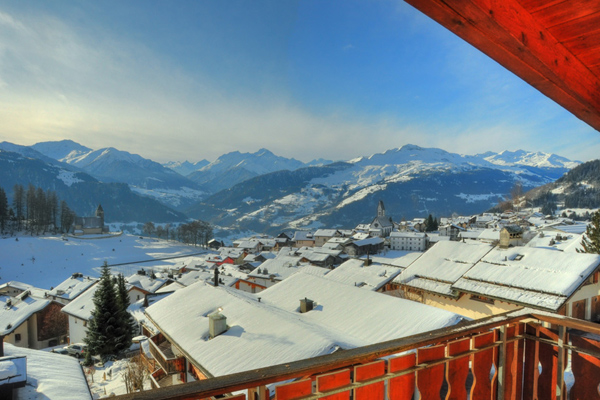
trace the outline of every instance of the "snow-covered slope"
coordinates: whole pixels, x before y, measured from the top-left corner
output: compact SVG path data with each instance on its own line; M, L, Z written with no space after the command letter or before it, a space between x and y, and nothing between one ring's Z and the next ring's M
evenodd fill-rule
M188 178L202 185L213 193L231 187L237 183L242 182L253 177L281 170L288 170L293 171L306 165L300 161L278 156L266 149L261 149L254 153L241 153L237 151L228 153L221 156L216 160L197 171L190 174Z
M485 160L497 165L507 166L522 165L543 168L564 168L571 169L582 163L578 161L572 161L554 154L539 152L529 152L522 150L518 150L513 152L509 151L503 151L499 153L486 153L482 155Z
M170 169L156 162L131 153L110 147L96 150L92 150L71 141L37 143L34 147L49 157L59 157L58 160L84 171L103 182L118 182L128 184L132 190L145 196L152 197L166 205L176 208L186 206L203 198L206 194L198 185Z
M199 162L192 163L186 160L187 161L179 162L171 161L161 164L164 166L178 173L183 176L186 176L195 171L199 170L210 163L206 160L197 161Z
M37 143L30 147L51 158L61 161L69 162L67 160L80 156L93 150L71 140L63 140L61 141L53 141Z

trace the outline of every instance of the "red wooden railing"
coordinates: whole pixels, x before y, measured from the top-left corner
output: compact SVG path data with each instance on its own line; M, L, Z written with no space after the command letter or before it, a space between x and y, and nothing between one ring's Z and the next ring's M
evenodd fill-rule
M600 371L600 325L550 314L543 314L522 310L467 323L451 328L441 329L410 337L339 352L329 355L185 384L116 397L120 399L145 399L152 400L175 399L202 399L244 391L232 398L239 400L269 399L268 386L275 389L269 395L279 400L340 399L411 399L418 391L421 399L513 399L517 400L550 399L599 399ZM568 387L564 379L567 367L571 372Z

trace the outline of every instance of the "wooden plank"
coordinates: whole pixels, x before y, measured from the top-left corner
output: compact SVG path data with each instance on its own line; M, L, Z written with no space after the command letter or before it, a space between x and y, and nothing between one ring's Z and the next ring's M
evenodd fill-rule
M520 4L531 13L536 12L548 7L558 4L562 3L566 0L520 0Z
M474 381L471 390L470 399L490 399L494 398L492 380L490 379L490 375L494 361L494 353L493 349L489 349L489 350L474 354L472 358L472 372L474 377ZM482 348L495 342L495 336L494 332L489 332L473 337L473 348Z
M572 370L575 381L570 392L570 399L575 400L583 400L600 399L598 391L600 383L600 359L573 351L571 356L572 364ZM570 339L573 345L585 349L600 351L600 343L594 340L584 338L571 334Z
M517 400L517 384L520 379L517 375L517 365L518 341L515 341L506 345L505 366L504 399L509 400ZM508 339L515 338L517 326L513 326L507 327L506 334Z
M440 393L444 380L444 365L440 364L417 372L417 386L422 400L431 400L440 398ZM438 345L425 348L419 348L417 351L417 364L421 364L430 361L434 361L444 359L446 347L445 345Z
M598 0L577 0L576 2L572 1L565 1L542 8L532 13L532 14L541 24L547 28L550 28L557 25L567 23L592 14L598 12L599 8Z
M558 331L558 339L557 370L557 375L556 380L557 384L556 391L557 397L556 395L557 400L566 400L567 398L564 375L566 356L567 352L565 350L564 345L568 343L566 339L566 328L563 326L559 326Z
M374 362L354 367L354 382L363 382L373 378L385 375L385 360L379 360ZM384 398L385 388L385 382L382 381L355 389L353 398L356 400L382 399Z
M335 389L343 386L351 384L350 369L345 369L343 370L334 372L327 374L317 376L316 383L316 390L319 392ZM350 391L324 397L321 399L334 400L343 400L350 399Z
M469 367L470 357L462 357L449 362L446 371L446 377L449 387L446 400L461 400L467 398L466 382L469 371ZM448 343L448 356L456 356L468 352L471 346L471 338L466 338Z
M562 41L573 39L579 36L591 33L600 30L600 10L598 7L595 13L579 18L578 19L549 28L549 32L555 37L560 39Z
M296 399L312 394L312 383L311 379L302 380L280 385L276 387L276 398L279 400L291 400Z
M595 296L591 298L591 316L590 320L593 322L600 322L600 296Z
M486 54L587 123L600 131L600 80L570 52L563 46L521 6L514 0L488 0L482 5L484 1L452 0L405 0Z
M557 347L541 342L539 344L539 361L541 365L541 372L538 379L538 397L541 399L556 399L556 393L557 361ZM558 339L558 335L554 332L548 329L539 326L539 337L555 341Z
M538 366L539 362L539 342L529 339L525 341L525 350L524 373L523 400L532 400L537 399L537 391L539 372ZM527 324L525 332L533 336L539 337L539 331L537 327Z
M577 301L572 303L572 308L571 317L583 320L585 320L586 310L586 301L584 298L583 300Z
M516 368L515 378L516 384L515 388L516 398L519 399L523 391L523 381L524 363L522 362L524 355L524 349L525 343L524 338L515 342L516 344L516 358L515 362ZM521 323L516 326L515 335L523 335L525 331L525 324Z
M244 394L238 394L240 395L228 396L224 397L224 399L229 400L246 400L246 395Z
M388 399L393 400L410 400L413 398L415 386L415 379L416 381L415 373L410 373L396 378L390 379L388 383ZM388 361L388 372L390 373L403 371L411 368L416 365L416 353L411 353L406 355L393 358Z

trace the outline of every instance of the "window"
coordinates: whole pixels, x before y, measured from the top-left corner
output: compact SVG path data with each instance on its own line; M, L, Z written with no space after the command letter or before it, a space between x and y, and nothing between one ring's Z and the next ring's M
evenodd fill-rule
M15 341L17 342L21 341L21 334L15 334Z
M84 321L83 324L84 327L87 327L87 321Z

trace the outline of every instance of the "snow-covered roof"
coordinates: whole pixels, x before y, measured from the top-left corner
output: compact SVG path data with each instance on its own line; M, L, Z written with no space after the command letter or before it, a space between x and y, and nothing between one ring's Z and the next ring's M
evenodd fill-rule
M293 239L293 241L303 241L310 240L314 241L313 233L309 231L295 231Z
M337 235L341 235L341 231L340 233L339 230L333 229L318 229L318 230L314 232L314 237L318 237L316 236L323 237L332 237Z
M280 255L273 259L266 260L260 267L251 272L248 276L264 278L268 278L273 274L277 280L283 280L296 272L301 259L301 257L295 256ZM265 273L265 269L268 271ZM260 269L261 273L258 273Z
M500 239L500 231L496 229L484 229L480 234L478 237L478 240L487 241L495 241Z
M369 238L364 239L360 240L357 240L352 243L352 245L359 246L357 247L372 245L378 245L384 242L384 239L380 237L371 237Z
M26 386L14 390L17 399L36 399L53 400L76 399L92 399L83 371L78 361L71 357L44 351L17 347L5 342L4 347L5 356L16 357L23 356L27 357L27 371L28 381Z
M147 273L143 275L137 273L125 278L125 281L129 284L141 289L147 292L154 293L155 291L166 283L166 279L157 278L152 278L152 276Z
M62 298L70 301L77 297L91 286L98 279L87 276L83 276L82 274L75 274L70 277L61 283L52 290L48 292L48 294L54 296Z
M394 281L409 286L448 296L453 296L450 286L455 282L487 253L492 249L491 245L483 243L470 241L465 243L448 241L449 242L439 242L421 256L400 274Z
M99 286L96 282L94 284L79 296L64 307L62 308L62 312L66 313L83 320L89 320L91 317L91 313L95 308L93 301L94 292L95 293Z
M399 274L402 270L399 268L374 264L366 267L363 260L357 259L352 259L343 263L326 275L326 278L334 281L361 288L376 291Z
M218 376L329 354L339 349L347 349L420 333L456 324L462 318L455 314L429 306L356 288L312 275L299 273L256 295L222 287L216 288L200 283L178 291L145 311L167 337L213 376ZM209 315L219 308L227 320L228 330L213 339L209 339ZM303 314L298 313L300 300L306 297L318 302L313 310Z
M39 288L32 285L21 282L15 281L11 281L0 285L0 294L14 295L9 289L13 288L21 292L28 291L34 296L39 297L44 297L48 291L44 289Z
M44 309L51 301L49 298L42 298L34 297L28 290L18 295L13 297L5 295L0 295L0 336L4 336L8 335L35 313Z
M405 252L406 254L399 257L394 258L389 264L395 267L398 267L403 269L408 267L410 265L425 253L419 252ZM381 262L378 258L374 257L372 261Z
M581 241L582 235L578 234L572 234L562 233L552 230L548 230L537 233L526 245L528 247L532 247L552 249L568 252L576 252L581 246Z
M600 255L572 253L567 253L540 248L522 247L515 247L507 249L495 249L487 254L459 280L453 286L453 288L513 302L556 311L595 270L600 264Z

